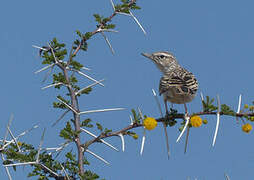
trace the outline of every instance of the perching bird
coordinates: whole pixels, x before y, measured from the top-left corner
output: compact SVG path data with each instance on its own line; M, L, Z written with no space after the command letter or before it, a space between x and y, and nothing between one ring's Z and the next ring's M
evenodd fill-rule
M150 54L146 53L142 53L142 55L152 60L163 74L163 75L160 80L159 89L159 93L163 95L166 112L166 115L169 115L168 111L167 102L168 101L174 104L184 104L186 114L188 113L186 103L192 101L195 96L198 89L198 83L194 75L179 65L176 59L171 53L167 52L157 52ZM167 132L165 123L163 123L165 132L167 146L168 154L168 158L169 156L169 149ZM186 138L186 143L185 150L187 146L187 139L189 138Z
M163 74L162 78L160 80L159 91L160 95L162 94L164 98L166 113L168 113L167 102L168 101L174 104L184 104L185 108L185 112L187 113L186 103L192 101L195 96L198 89L198 83L194 75L179 65L176 59L171 53L167 52L157 52L150 54L146 53L142 53L142 55L152 60L160 70Z

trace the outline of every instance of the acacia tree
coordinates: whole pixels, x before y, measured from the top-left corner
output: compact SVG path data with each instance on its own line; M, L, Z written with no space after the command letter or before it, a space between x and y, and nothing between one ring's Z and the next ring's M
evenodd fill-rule
M53 107L63 110L63 114L54 124L58 123L68 113L72 113L72 118L66 121L65 127L60 132L59 136L63 139L63 143L56 148L42 148L45 130L44 128L39 147L37 148L27 142L22 142L18 139L37 127L35 126L16 137L14 137L10 129L11 116L8 126L6 135L2 142L0 149L4 167L10 180L11 176L8 168L13 167L16 171L16 167L22 165L30 165L33 169L27 177L36 176L40 179L82 179L89 180L98 179L99 177L96 173L89 170L89 163L86 158L86 153L91 154L104 162L109 163L101 157L89 150L90 145L98 142L103 143L115 150L118 150L104 140L113 136L119 136L122 141L122 147L124 150L124 136L128 135L137 140L138 136L132 129L144 126L146 130L152 130L157 124L157 122L165 122L167 126L175 126L180 119L181 122L179 127L180 133L178 141L182 136L186 129L187 131L185 150L186 150L189 132L191 127L199 127L202 123L206 124L208 120L202 120L199 116L206 115L217 115L217 124L213 142L215 143L219 125L220 115L232 116L242 120L243 124L243 131L248 132L252 129L251 125L245 121L254 121L254 106L244 106L244 110L240 109L241 99L241 95L239 98L239 104L238 109L235 113L230 107L225 104L220 104L218 96L216 106L213 98L208 97L202 99L203 107L201 111L188 115L179 112L173 108L168 116L163 116L159 103L158 104L161 113L161 117L156 118L146 117L139 108L138 111L132 110L131 124L115 131L102 127L101 124L94 122L90 119L81 120L81 115L93 112L97 112L121 110L121 108L115 108L90 111L82 111L79 106L79 102L83 94L88 94L92 91L92 87L96 85L103 85L103 80L98 81L81 71L86 68L81 62L76 59L77 54L87 50L89 40L95 35L100 34L104 37L106 42L113 54L114 50L104 32L115 32L115 24L112 23L114 16L121 15L131 16L137 23L145 34L145 31L131 11L140 9L135 0L121 0L120 4L114 5L112 1L113 12L109 17L104 17L98 14L93 14L97 24L95 30L87 32L76 31L77 37L74 41L70 50L65 49L65 43L60 42L56 38L41 47L34 46L40 48L39 52L42 59L43 68L37 71L37 73L47 70L54 72L52 76L52 84L44 88L55 87L60 93L57 97L57 101L53 103ZM74 145L76 152L69 151L65 153L61 161L56 159L56 157L69 145ZM79 79L84 77L94 81L94 83L84 87ZM82 133L86 133L92 136L93 140L81 141ZM100 129L101 133L97 136L90 132L94 128ZM145 133L142 140L141 154L145 140ZM9 134L13 138L9 141L6 139ZM154 95L157 101L156 92Z

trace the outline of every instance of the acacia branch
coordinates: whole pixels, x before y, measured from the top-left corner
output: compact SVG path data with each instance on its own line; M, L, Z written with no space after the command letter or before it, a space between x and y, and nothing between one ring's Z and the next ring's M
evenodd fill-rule
M108 20L104 22L99 24L95 30L91 32L91 37L95 35L96 34L101 32L100 30L105 28L103 27L107 24L106 23L110 22L113 18L114 17L119 13L117 12L121 12L121 10L119 11L120 10L115 10L114 8L114 12L106 19ZM82 46L88 39L85 37L83 37L76 49L73 54L74 57L79 51ZM128 7L130 7L137 2L135 1L137 0L132 0L128 3Z
M142 127L143 125L142 123L138 123L136 122L120 130L114 132L108 133L107 134L103 132L100 135L93 139L81 145L85 148L83 149L86 149L92 144L96 142L101 142L101 139L108 138L114 136L119 136L119 134L126 135L128 135L127 131L128 131L135 128ZM178 114L168 115L170 116L161 117L156 119L157 122L164 122L166 123L172 120L179 119L183 119L184 121L185 114L181 113L176 113ZM254 116L254 113L237 113L233 114L222 112L220 112L220 115L236 117L249 117ZM190 116L198 115L202 116L203 115L217 115L217 112L197 112L199 113L194 113Z

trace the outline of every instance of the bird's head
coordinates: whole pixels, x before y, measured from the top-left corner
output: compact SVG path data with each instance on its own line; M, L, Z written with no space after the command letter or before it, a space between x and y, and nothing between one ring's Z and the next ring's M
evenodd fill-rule
M145 53L140 53L144 56L152 60L163 73L165 73L174 69L179 66L179 65L176 59L171 53L167 52L156 52L151 54Z

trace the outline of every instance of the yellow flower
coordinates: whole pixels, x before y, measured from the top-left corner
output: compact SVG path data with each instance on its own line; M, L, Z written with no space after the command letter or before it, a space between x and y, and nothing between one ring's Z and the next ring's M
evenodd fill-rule
M254 121L254 116L251 116L250 119L250 121Z
M135 134L132 136L134 139L138 139L138 136L139 135Z
M248 123L244 124L242 127L242 131L245 131L243 132L249 133L252 129L252 125Z
M248 107L248 104L245 104L244 107L246 109L248 109L249 105Z
M18 146L20 146L22 145L22 142L18 141L17 145L18 143Z
M146 117L148 118L144 119L144 123L143 121L144 127L148 130L152 130L157 126L157 122L154 118L150 117Z
M190 120L190 124L194 127L200 127L202 124L202 120L200 116L194 115L196 116L192 116Z
M250 107L249 105L249 110L252 111L254 110L254 106L252 104Z
M204 119L203 122L205 124L209 123L208 122L207 119Z

